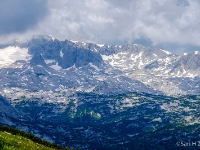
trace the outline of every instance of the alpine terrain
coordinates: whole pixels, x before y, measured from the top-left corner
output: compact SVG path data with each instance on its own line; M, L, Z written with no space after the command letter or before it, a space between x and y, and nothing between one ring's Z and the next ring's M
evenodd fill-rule
M72 40L59 41L51 36L41 35L33 37L29 42L21 43L16 41L10 44L0 45L0 124L13 127L35 135L41 138L66 147L72 147L86 149L182 149L184 146L191 149L200 146L200 142L198 143L200 132L200 116L199 112L200 100L200 52L196 51L192 53L185 53L181 55L175 55L165 50L154 47L146 47L138 44L116 45L86 43Z

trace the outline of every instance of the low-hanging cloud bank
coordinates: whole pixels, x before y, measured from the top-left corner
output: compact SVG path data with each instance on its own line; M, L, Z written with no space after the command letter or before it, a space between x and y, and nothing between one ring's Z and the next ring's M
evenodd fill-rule
M39 11L34 15L32 23L28 18L19 20L24 23L23 29L19 26L15 26L0 27L0 34L16 36L22 38L26 38L36 34L50 34L61 40L66 39L70 39L98 43L122 44L127 43L133 43L139 41L147 41L151 45L168 45L172 44L184 48L184 46L192 45L197 47L200 46L199 40L200 38L200 27L199 29L200 21L197 16L200 16L200 2L197 0L148 0L150 1L142 0L123 0L125 1L117 0L78 0L74 1L70 0L61 0L57 1L51 0L41 2L42 0L31 1L20 0L27 4L32 2ZM18 10L24 11L24 9L19 7L13 10L14 12ZM22 14L19 13L11 17L15 19ZM2 17L6 20L6 14ZM44 15L46 11L49 14ZM30 8L29 15L32 11ZM15 27L18 29L12 29Z

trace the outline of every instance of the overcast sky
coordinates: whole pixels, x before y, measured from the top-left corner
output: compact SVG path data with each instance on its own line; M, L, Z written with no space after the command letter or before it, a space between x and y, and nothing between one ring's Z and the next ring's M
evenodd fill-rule
M148 46L158 46L162 48L178 54L188 51L193 51L200 50L200 0L118 0L19 0L15 1L11 0L0 0L0 43L9 42L7 41L15 39L23 40L28 39L34 35L40 34L51 35L60 40L69 39L87 42L113 44L139 43Z

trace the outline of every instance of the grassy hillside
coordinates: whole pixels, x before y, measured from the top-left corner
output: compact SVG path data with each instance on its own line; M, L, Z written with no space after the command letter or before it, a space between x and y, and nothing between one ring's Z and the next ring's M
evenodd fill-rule
M40 138L33 136L35 135L25 133L25 132L17 130L12 128L0 126L0 150L34 150L38 149L39 150L58 150L70 150L70 148L64 148L59 146L40 139Z
M3 149L8 150L24 150L26 149L33 150L39 149L44 150L53 150L53 148L49 148L40 144L38 144L22 136L14 135L11 134L7 132L0 131L0 149L5 150Z

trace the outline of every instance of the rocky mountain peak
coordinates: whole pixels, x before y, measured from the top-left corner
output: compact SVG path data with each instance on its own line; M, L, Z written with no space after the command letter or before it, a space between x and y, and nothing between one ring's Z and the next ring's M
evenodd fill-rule
M2 78L0 82L2 86L0 88L11 87L30 88L32 91L31 87L38 90L53 90L58 91L63 88L65 89L72 88L76 91L86 91L104 93L108 92L108 88L112 93L135 92L159 93L171 94L182 93L180 94L190 93L191 87L195 88L199 85L198 78L193 78L200 75L199 64L200 60L198 52L190 53L179 56L171 54L170 52L154 47L147 47L137 44L116 45L102 44L97 44L74 41L70 40L60 41L50 36L38 35L40 36L35 36L27 43L27 47L23 49L17 48L12 48L16 51L24 51L24 53L14 53L21 55L14 61L9 61L9 63L15 63L15 61L20 61L20 58L23 58L23 64L20 64L20 68L14 67L16 69L8 68L4 65L1 66L0 73ZM185 85L186 81L190 81L192 85ZM2 49L3 52L8 49ZM190 92L186 90L190 88ZM102 89L99 91L96 89ZM10 51L13 50L9 48ZM184 88L181 85L184 85Z

